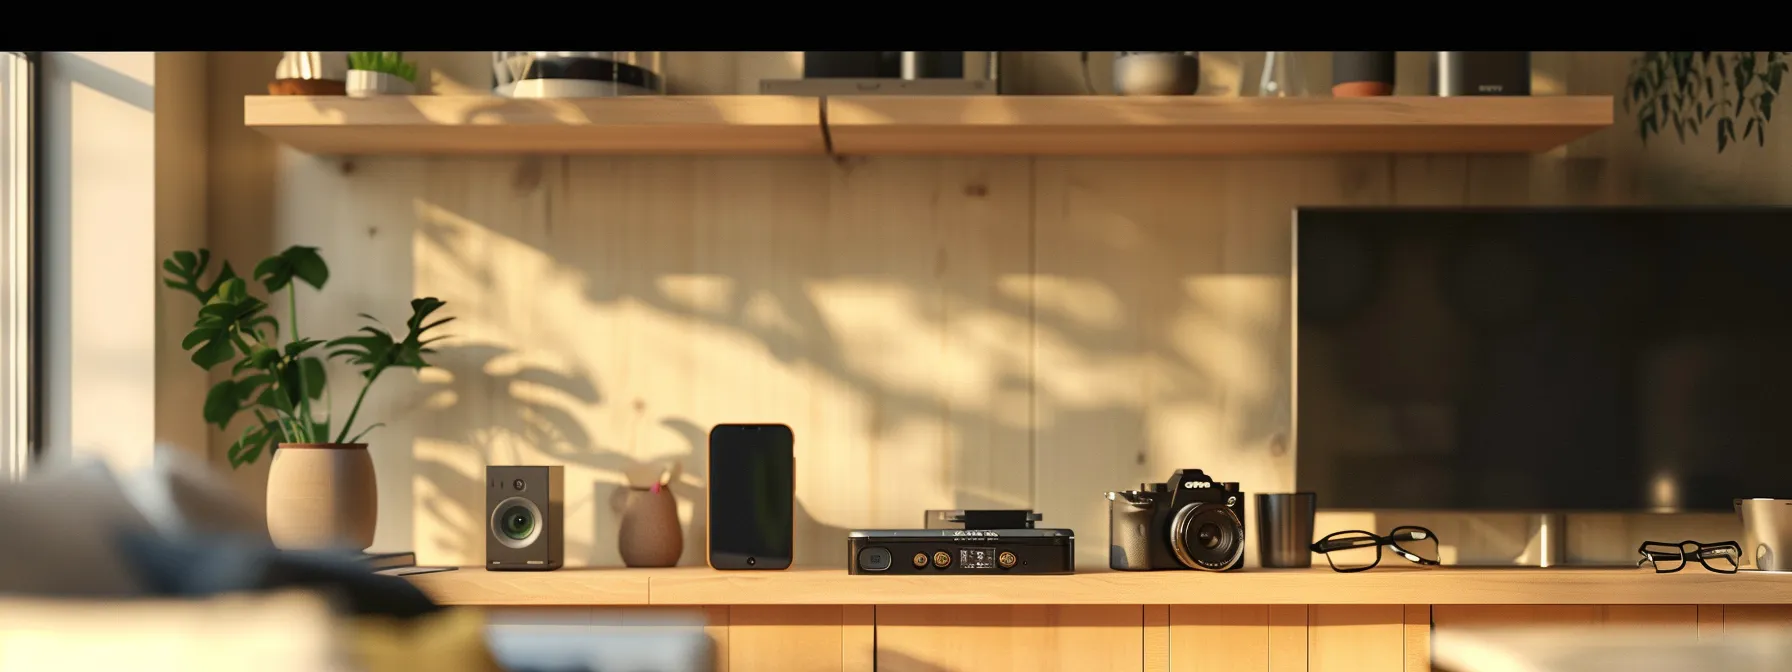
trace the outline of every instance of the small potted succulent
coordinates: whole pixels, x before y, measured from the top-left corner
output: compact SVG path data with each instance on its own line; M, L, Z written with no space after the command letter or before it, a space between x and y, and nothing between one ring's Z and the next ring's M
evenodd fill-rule
M403 59L402 52L348 52L349 67L346 85L347 95L353 97L364 97L382 95L409 95L416 92L415 81L417 73L416 65Z
M165 285L195 298L197 320L182 344L194 363L208 371L228 371L207 393L201 412L206 423L225 430L234 419L250 416L226 454L233 468L252 463L265 453L273 455L267 485L267 520L271 539L284 550L351 545L360 550L372 545L377 517L377 486L371 457L361 439L379 423L359 429L355 424L369 388L388 370L426 368L433 340L424 334L454 319L429 317L445 303L433 297L412 299L404 331L398 336L373 323L352 334L327 341L301 336L296 297L300 283L321 290L330 272L315 247L294 246L255 265L251 276L269 295L286 294L284 325L273 305L251 294L250 279L238 276L227 261L209 275L211 256L208 250L176 251L163 263ZM323 354L356 367L359 390L344 420L334 422Z

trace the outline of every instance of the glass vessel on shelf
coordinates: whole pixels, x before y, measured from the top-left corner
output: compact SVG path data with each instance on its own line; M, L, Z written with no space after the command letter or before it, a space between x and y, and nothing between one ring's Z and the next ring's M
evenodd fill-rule
M1260 69L1254 78L1247 79L1247 88L1249 95L1260 97L1291 97L1304 96L1308 94L1307 84L1300 66L1300 60L1298 52L1266 52Z

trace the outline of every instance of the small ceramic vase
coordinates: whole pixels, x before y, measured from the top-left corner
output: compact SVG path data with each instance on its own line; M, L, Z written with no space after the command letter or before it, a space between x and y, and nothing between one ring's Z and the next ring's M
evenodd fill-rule
M678 516L676 499L666 485L657 482L647 488L629 488L619 527L619 550L624 563L630 567L670 567L676 565L683 552L683 533Z

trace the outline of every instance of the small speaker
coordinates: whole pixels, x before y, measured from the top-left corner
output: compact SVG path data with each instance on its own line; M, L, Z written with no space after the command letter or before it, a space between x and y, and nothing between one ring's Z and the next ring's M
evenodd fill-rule
M1469 52L1433 52L1431 59L1432 73L1431 94L1439 96L1530 96L1531 70L1530 52L1473 51Z
M543 571L557 569L563 566L564 468L560 466L488 466L486 502L486 569L497 571Z
M1387 51L1378 52L1366 51L1341 51L1334 53L1332 62L1333 82L1332 90L1334 97L1363 97L1392 95L1395 83L1396 65L1395 52Z

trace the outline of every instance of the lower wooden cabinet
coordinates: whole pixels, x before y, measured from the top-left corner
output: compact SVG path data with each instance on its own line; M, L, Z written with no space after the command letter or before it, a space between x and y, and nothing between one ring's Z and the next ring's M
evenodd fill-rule
M494 624L553 628L573 636L588 629L667 627L701 629L717 643L718 672L1189 672L1211 670L1243 672L1429 672L1432 634L1458 628L1545 624L1568 630L1628 625L1660 625L1665 635L1695 639L1720 636L1726 627L1778 626L1792 636L1792 605L1271 605L765 606L752 606L502 609L491 612Z

